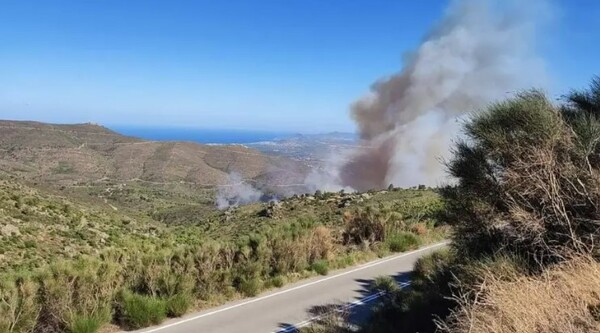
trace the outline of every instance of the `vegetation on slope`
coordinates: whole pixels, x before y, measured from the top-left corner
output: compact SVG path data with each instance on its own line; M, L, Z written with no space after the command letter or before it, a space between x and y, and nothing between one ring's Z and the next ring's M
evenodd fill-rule
M158 323L168 316L179 316L194 308L209 306L234 298L255 295L266 288L281 287L285 282L316 274L326 274L330 270L395 251L404 251L444 237L444 229L437 226L436 217L441 206L437 193L427 190L400 190L365 193L319 193L292 197L277 203L258 203L222 211L211 210L190 200L191 196L160 195L160 186L110 186L110 191L102 191L107 201L97 200L93 194L78 196L78 190L28 186L21 181L4 177L0 182L0 248L2 252L0 282L0 332L94 332L111 322L125 328L138 328Z
M5 121L0 120L0 170L21 179L44 184L70 186L103 186L106 182L171 184L180 182L192 184L196 187L212 187L229 183L229 173L235 172L245 179L257 181L259 185L272 184L281 184L281 173L285 174L286 183L300 183L306 173L307 169L304 165L283 157L268 156L257 151L240 145L204 145L191 142L178 142L150 141L124 136L98 125L89 124L67 125L56 125L33 122Z

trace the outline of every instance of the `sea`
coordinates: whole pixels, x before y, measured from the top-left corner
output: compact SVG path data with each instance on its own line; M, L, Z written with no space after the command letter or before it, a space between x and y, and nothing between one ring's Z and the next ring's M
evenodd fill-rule
M172 127L146 127L124 126L109 126L110 129L124 135L135 137L148 140L163 141L188 141L206 144L243 144L284 139L298 134L288 132L244 130L234 129L208 129Z

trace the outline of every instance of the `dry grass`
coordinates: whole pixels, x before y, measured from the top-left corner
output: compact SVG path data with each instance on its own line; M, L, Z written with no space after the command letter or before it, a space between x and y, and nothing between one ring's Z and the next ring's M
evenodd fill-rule
M442 326L442 331L452 333L551 333L600 332L600 263L588 258L579 258L549 269L539 276L521 276L511 281L501 280L491 273L486 274L484 282L478 290L455 297L461 304Z

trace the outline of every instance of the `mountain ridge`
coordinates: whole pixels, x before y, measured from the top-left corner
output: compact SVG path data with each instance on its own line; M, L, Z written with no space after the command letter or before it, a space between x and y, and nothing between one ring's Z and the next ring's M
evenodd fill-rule
M244 179L262 179L271 172L279 173L285 170L295 184L307 170L303 165L285 158L265 155L257 150L241 145L209 145L183 141L150 141L122 135L105 127L91 123L79 124L49 124L31 121L14 121L0 120L0 169L15 176L43 182L70 185L107 179L122 181L137 180L155 182L187 182L205 186L214 186L227 184L230 173L237 173Z

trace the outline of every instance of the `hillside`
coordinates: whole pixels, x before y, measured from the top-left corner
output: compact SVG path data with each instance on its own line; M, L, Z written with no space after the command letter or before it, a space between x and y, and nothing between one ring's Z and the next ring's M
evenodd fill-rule
M0 170L4 173L31 181L65 186L95 183L108 180L115 181L142 181L160 183L185 182L201 186L213 186L227 184L230 173L235 173L248 180L257 179L261 180L261 185L268 180L271 173L280 174L284 172L289 183L300 183L307 168L296 162L280 157L271 157L252 149L237 145L218 146L184 142L169 142L147 141L121 135L101 126L92 124L58 125L31 122L9 121L0 121Z
M441 206L435 191L394 189L365 193L320 193L296 195L274 202L259 202L217 210L215 206L216 185L231 189L229 173L238 173L243 180L268 193L277 188L287 189L307 169L298 162L282 157L271 157L241 146L214 146L183 142L152 142L123 136L97 125L53 125L30 122L3 122L0 127L0 293L0 332L94 332L105 330L140 328L161 322L166 316L178 317L193 309L203 308L237 298L255 295L265 289L280 287L285 283L397 252L405 251L444 238L448 230L436 220ZM270 189L264 185L276 183Z
M96 255L109 248L122 248L137 241L150 240L156 238L163 228L159 224L138 215L129 215L98 205L80 204L61 196L56 196L16 182L0 178L0 272L12 268L28 268L41 267L56 260L79 257L83 255Z
M399 251L404 251L443 238L446 230L435 222L440 202L436 193L426 190L400 190L365 193L320 193L290 197L277 203L257 203L218 211L186 184L177 184L172 189L137 184L108 186L94 196L99 187L58 189L42 186L31 186L22 181L0 176L0 300L0 332L84 332L113 331L119 328L134 329L158 323L168 316L180 316L193 309L205 308L236 298L255 295L265 289L279 287L286 283ZM159 308L145 308L155 303Z

